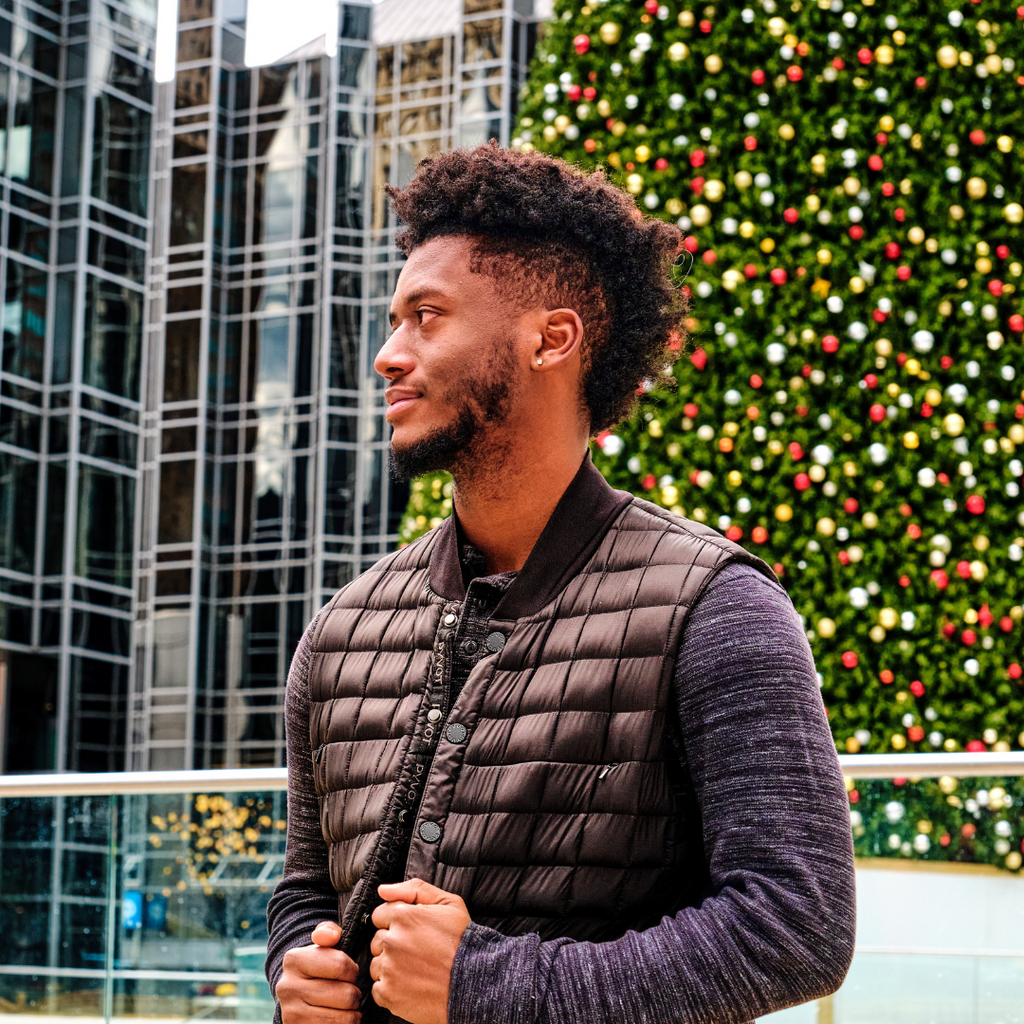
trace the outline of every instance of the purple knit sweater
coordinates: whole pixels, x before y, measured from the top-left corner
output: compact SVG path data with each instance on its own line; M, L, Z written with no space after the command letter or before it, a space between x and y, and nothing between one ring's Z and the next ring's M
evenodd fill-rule
M609 942L542 941L535 934L512 938L472 923L463 937L452 971L448 1024L703 1024L739 1022L832 992L842 983L853 953L855 918L853 857L846 794L818 688L812 655L799 619L786 592L753 568L736 564L719 571L693 608L678 657L675 684L686 762L699 805L711 894L698 906L686 908L652 928ZM313 782L308 721L308 630L293 659L286 696L289 779L288 836L284 876L269 905L268 979L276 987L286 949L308 944L315 924L337 917L337 896L330 883Z

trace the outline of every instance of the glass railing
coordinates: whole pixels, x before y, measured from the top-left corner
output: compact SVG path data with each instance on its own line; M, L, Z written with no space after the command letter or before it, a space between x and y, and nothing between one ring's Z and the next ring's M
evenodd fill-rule
M34 1017L76 1016L96 1019L271 1020L273 1005L263 974L267 901L282 871L286 814L284 769L245 771L0 777L0 1013ZM1024 879L1020 878L1024 815L1024 754L843 756L858 863L858 944L853 966L843 987L828 999L761 1018L782 1024L1024 1024Z

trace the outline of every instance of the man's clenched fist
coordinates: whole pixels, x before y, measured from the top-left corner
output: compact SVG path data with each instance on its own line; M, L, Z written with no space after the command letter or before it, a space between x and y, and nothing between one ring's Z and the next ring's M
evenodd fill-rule
M276 987L276 995L280 1005L283 1024L359 1024L360 992L356 985L357 965L348 955L334 947L341 937L341 930L337 923L323 922L311 934L313 945L291 949L284 954L282 975Z
M371 942L370 975L374 982L372 992L375 1002L411 1024L446 1024L451 970L463 934L471 919L463 899L418 879L412 879L401 883L380 886L378 892L386 902L376 908L371 919L378 929Z

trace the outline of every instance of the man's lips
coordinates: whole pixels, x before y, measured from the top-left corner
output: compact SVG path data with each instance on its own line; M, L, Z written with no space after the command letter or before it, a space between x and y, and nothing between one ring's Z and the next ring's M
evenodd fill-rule
M390 422L422 396L421 392L406 389L394 390L389 390L384 393L389 406L385 418Z

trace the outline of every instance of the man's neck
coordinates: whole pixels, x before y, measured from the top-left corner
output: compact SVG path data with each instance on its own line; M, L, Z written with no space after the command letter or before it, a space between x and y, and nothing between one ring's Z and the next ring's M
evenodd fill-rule
M586 447L557 446L539 453L531 452L528 461L509 456L498 474L482 476L457 472L455 476L454 504L461 530L466 539L485 555L487 574L521 570L559 501L579 470L586 453Z

